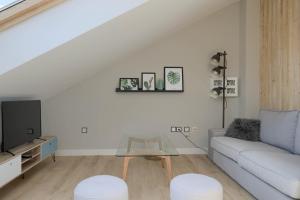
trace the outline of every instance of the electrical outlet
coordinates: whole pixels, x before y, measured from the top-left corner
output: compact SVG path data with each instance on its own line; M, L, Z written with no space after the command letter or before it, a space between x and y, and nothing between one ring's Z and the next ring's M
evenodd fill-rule
M171 131L172 133L176 132L176 127L172 126L171 127Z
M82 127L81 130L82 135L83 134L87 134L88 132L88 128L86 127Z
M183 132L183 128L181 127L176 127L176 132L180 132L178 133Z
M184 128L184 132L187 133L191 132L191 128L189 126L185 126Z

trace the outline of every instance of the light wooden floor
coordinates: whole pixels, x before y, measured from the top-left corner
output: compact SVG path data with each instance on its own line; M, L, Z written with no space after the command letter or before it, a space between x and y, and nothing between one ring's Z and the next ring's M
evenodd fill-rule
M36 167L31 170L25 175L25 179L18 178L0 190L0 200L68 200L73 198L73 189L80 180L90 176L102 174L108 174L121 177L122 169L122 158L118 158L113 156L89 156L85 157L57 157L57 161L54 165L49 158ZM161 163L157 161L146 160L143 158L134 159L130 162L127 181L130 195L130 200L169 200L169 188L168 181L166 176L165 169L161 168ZM172 158L174 175L193 172L198 173L202 173L214 177L222 183L224 190L224 200L246 200L254 198L230 178L226 175L212 163L208 160L206 156L194 155L196 156L180 156Z

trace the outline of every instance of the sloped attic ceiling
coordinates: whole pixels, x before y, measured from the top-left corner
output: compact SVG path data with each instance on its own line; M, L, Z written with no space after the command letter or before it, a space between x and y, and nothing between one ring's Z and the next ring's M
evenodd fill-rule
M6 73L0 76L0 97L4 98L9 97L28 97L44 99L48 98L86 79L103 68L108 67L113 63L132 54L157 40L166 36L184 27L239 0L151 0L146 3L92 30L81 35L62 45L57 47Z
M91 0L87 1L77 0L31 0L33 1L26 0L18 5L29 2L46 2L61 3L53 7L48 8L46 12L42 12L38 15L33 16L28 20L22 21L22 22L3 31L0 30L0 55L4 56L0 60L0 75L33 59L95 28L100 26L109 21L147 2L147 0ZM0 21L5 20L5 11L9 16L10 9L0 12ZM0 22L0 28L2 28L2 24Z

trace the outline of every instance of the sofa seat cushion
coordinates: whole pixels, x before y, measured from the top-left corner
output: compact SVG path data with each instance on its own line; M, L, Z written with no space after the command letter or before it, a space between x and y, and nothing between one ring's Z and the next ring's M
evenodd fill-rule
M211 141L211 147L220 153L232 159L237 162L239 154L244 151L255 150L271 151L278 152L288 153L287 151L261 142L255 142L238 139L229 137L213 137Z
M238 160L238 164L243 168L257 177L280 191L285 194L291 197L296 199L300 198L300 157L299 155L284 153L265 151L245 151L241 152Z

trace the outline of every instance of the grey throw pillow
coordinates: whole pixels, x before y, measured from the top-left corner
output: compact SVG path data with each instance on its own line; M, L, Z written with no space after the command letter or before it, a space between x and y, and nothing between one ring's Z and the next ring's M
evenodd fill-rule
M241 139L245 140L254 141L259 141L260 139L260 121L255 119L244 119L238 118L234 120L228 128L225 134L225 136Z
M291 152L294 152L295 141L296 129L298 117L298 111L277 111L263 110L260 112L261 128L261 134L260 134L262 142L285 149Z

